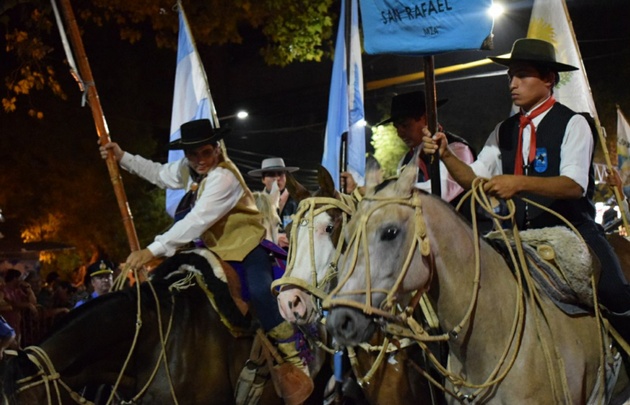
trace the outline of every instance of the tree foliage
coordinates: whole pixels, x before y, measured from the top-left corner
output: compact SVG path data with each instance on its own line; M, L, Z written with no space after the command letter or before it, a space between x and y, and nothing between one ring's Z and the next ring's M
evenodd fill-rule
M184 5L196 43L205 45L240 44L243 40L243 33L253 29L259 31L266 40L259 51L267 64L283 66L293 62L320 61L328 52L335 14L330 12L333 0L183 0ZM61 98L66 96L56 77L56 65L51 58L52 50L61 46L50 2L43 0L5 0L0 7L0 23L4 29L5 55L2 59L8 61L13 69L4 77L5 93L2 97L2 106L5 112L14 112L20 103L29 104L29 96L33 91L47 89ZM81 25L91 24L99 27L117 26L121 40L136 43L145 36L152 36L159 47L175 48L177 40L178 17L172 0L93 0L73 3L75 15ZM29 115L42 119L44 112L30 105Z

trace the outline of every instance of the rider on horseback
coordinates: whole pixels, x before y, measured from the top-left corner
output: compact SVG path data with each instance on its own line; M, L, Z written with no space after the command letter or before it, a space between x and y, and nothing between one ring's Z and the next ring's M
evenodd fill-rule
M433 154L437 152L451 175L463 187L469 190L475 177L489 178L484 188L490 194L507 200L517 195L526 197L557 212L573 224L600 260L602 271L598 286L600 300L612 313L611 322L628 342L630 338L630 326L627 321L630 310L630 287L622 272L618 258L607 241L602 228L594 222L595 209L592 201L594 186L593 168L594 132L586 117L556 102L553 96L553 90L560 80L559 72L572 71L579 68L556 62L554 45L545 41L527 38L516 40L510 58L492 57L493 61L508 67L509 86L513 103L520 108L520 112L497 125L474 164L463 163L450 149L445 134L438 132L432 136L425 128L424 153ZM519 199L515 201L517 222L520 229L549 227L564 224L556 217Z
M286 360L301 369L308 379L308 370L297 352L293 326L283 320L279 313L277 302L271 292L272 268L268 254L260 244L265 234L253 197L236 165L223 153L219 141L227 132L223 129L214 129L207 118L184 123L181 127L181 138L170 143L169 149L183 149L186 157L174 162L161 164L124 152L117 143L110 142L100 148L102 157L106 159L110 151L123 168L162 188L175 189L186 189L187 193L178 206L173 226L154 240L147 248L131 253L125 263L132 269L140 268L154 258L174 255L178 249L189 246L192 242L197 246L205 246L225 261L241 262L245 271L252 307L265 332L273 339ZM290 388L297 390L302 388L296 385ZM293 394L284 390L285 397Z

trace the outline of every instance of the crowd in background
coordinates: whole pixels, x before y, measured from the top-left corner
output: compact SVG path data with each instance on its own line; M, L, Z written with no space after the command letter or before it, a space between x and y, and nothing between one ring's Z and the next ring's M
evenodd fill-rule
M81 302L85 302L94 292L93 284L90 279L90 274L86 272L85 281L78 285L73 285L69 281L61 279L56 271L50 272L43 279L37 271L28 271L24 272L14 269L9 269L0 274L0 314L4 319L15 331L15 340L20 347L38 344L56 323L67 314Z

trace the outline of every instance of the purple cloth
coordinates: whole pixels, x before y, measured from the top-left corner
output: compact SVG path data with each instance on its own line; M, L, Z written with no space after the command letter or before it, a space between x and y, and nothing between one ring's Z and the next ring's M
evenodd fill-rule
M15 331L6 321L1 315L0 317L0 339L11 338L9 337L15 336Z

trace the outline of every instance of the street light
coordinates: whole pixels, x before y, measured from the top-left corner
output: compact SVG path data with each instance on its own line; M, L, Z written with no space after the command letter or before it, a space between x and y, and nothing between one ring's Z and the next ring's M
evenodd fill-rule
M489 8L488 13L494 18L496 18L503 14L505 10L502 4L498 3L493 3L491 7Z
M248 112L243 110L233 114L227 116L219 117L219 121L233 118L244 119L248 117Z

